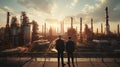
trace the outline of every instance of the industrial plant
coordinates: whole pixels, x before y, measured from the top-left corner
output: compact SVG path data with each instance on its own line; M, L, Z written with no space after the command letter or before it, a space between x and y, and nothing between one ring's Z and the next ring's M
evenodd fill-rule
M60 25L61 29L60 27L60 31L58 34L58 31L54 29L56 28L51 27L48 29L47 23L44 23L44 25L42 25L42 30L43 31L39 32L39 27L38 23L34 20L31 22L30 23L29 18L26 13L27 12L21 12L20 21L19 23L18 20L16 16L11 16L10 14L12 13L8 12L7 13L7 19L6 26L5 28L1 27L0 32L1 30L0 35L1 33L0 38L1 49L5 49L18 47L23 46L28 47L33 46L34 41L44 40L48 40L50 42L54 41L57 37L58 35L62 35L64 39L68 40L67 39L68 36L72 37L74 41L78 43L78 45L81 44L83 44L83 46L88 46L84 44L88 44L90 47L90 44L97 40L99 41L106 40L109 42L116 41L117 41L118 44L120 39L119 28L119 23L117 26L117 33L111 32L110 29L109 18L108 11L108 7L106 7L105 10L105 20L106 18L105 25L105 29L103 32L103 23L101 23L101 32L98 32L98 28L97 27L96 32L93 32L94 26L94 18L91 18L91 27L88 26L88 24L85 24L84 29L84 31L81 30L83 30L83 26L82 17L80 17L79 27L80 32L79 33L77 29L75 29L74 24L74 20L76 20L72 17L70 17L71 23L70 21L71 25L70 28L67 29L67 31L64 31L65 26L64 21L61 21L59 25Z
M2 42L1 41L2 48L14 48L20 46L26 46L24 45L29 46L30 46L34 40L35 41L38 37L38 25L36 21L29 22L29 18L27 16L25 12L22 12L20 18L20 22L19 24L18 20L16 16L11 17L10 15L10 12L7 12L7 20L6 27L3 29L5 30L0 32L5 34L0 35L4 37L1 38ZM10 19L11 18L11 21Z
M34 20L31 22L30 22L26 12L21 12L20 21L19 23L17 16L11 16L11 12L7 12L7 19L6 26L0 28L0 52L1 50L0 56L3 57L15 56L26 57L32 57L32 59L36 57L40 57L45 58L45 62L46 61L46 57L56 57L56 54L57 52L55 48L55 41L60 34L65 41L65 43L68 39L68 37L71 37L74 42L75 40L76 46L76 50L75 55L76 53L76 58L87 57L92 57L90 58L99 57L101 58L106 57L104 58L108 57L112 58L115 57L119 57L120 53L119 54L120 48L120 33L119 24L115 27L117 27L116 30L118 32L112 32L110 29L109 18L108 7L106 7L105 10L105 22L100 24L102 25L100 26L101 30L102 31L98 32L99 29L97 27L96 32L93 31L94 27L94 18L89 19L90 21L90 28L88 24L85 24L83 27L83 18L81 17L79 17L79 28L77 28L74 27L74 20L75 20L73 16L69 17L70 23L70 27L65 32L65 26L64 22L66 21L61 21L59 25L60 25L59 31L58 33L58 29L51 26L49 27L51 28L46 28L48 27L46 21L43 25L41 24L42 27L41 31L40 31L38 23ZM65 58L66 56L66 52L64 52L65 54ZM88 53L84 53L84 52L88 52ZM102 29L106 28L105 29L105 30ZM80 30L78 31L77 29L78 29ZM89 53L90 51L92 53ZM115 54L118 53L117 55ZM105 24L105 28L104 26ZM107 53L104 53L105 52ZM14 54L11 54L12 53Z

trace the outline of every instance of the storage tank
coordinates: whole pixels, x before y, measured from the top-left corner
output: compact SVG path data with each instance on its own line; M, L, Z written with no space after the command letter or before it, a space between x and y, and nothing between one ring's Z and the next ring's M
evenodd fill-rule
M23 30L24 28L24 33L23 31L24 35L24 44L26 45L27 44L31 44L32 38L32 23L28 23L24 26Z
M15 47L21 44L18 43L20 42L19 39L20 27L18 21L16 17L12 17L11 24L11 30L10 28L11 32L11 43L13 47Z

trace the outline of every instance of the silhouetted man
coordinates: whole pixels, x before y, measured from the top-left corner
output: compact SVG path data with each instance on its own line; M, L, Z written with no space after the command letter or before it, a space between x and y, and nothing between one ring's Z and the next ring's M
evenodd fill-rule
M70 57L72 59L72 63L73 67L75 67L74 62L74 57L73 53L75 49L75 45L74 41L71 40L71 37L68 37L69 40L68 40L66 44L66 48L68 59L68 63L69 67L71 67L70 64Z
M58 67L60 67L60 57L61 59L62 67L64 67L65 63L64 65L64 59L63 58L64 54L63 54L65 47L64 43L65 45L64 40L61 39L61 36L58 37L60 38L56 40L56 48L58 52L58 57L57 55L58 59Z

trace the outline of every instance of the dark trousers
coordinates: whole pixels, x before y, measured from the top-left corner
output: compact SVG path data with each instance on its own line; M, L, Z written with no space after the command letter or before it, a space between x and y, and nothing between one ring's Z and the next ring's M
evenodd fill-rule
M63 56L64 56L63 52L58 52L58 57L57 55L58 59L58 67L60 67L60 57L61 59L62 67L64 67L64 61Z
M67 53L68 59L68 63L69 67L71 67L70 64L70 59L71 57L73 67L75 67L74 62L74 57L73 52L69 52Z

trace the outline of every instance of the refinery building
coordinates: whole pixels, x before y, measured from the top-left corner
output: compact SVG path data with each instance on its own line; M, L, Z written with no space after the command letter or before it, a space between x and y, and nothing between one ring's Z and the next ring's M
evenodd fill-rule
M4 41L6 42L4 42L7 47L10 48L20 46L26 45L30 45L32 41L32 31L33 33L32 29L33 31L33 26L32 22L29 22L29 18L27 16L25 12L22 12L22 13L20 17L20 24L18 21L17 17L15 17L15 16L11 18L11 22L9 18L10 18L10 12L7 12L7 22L4 34Z

